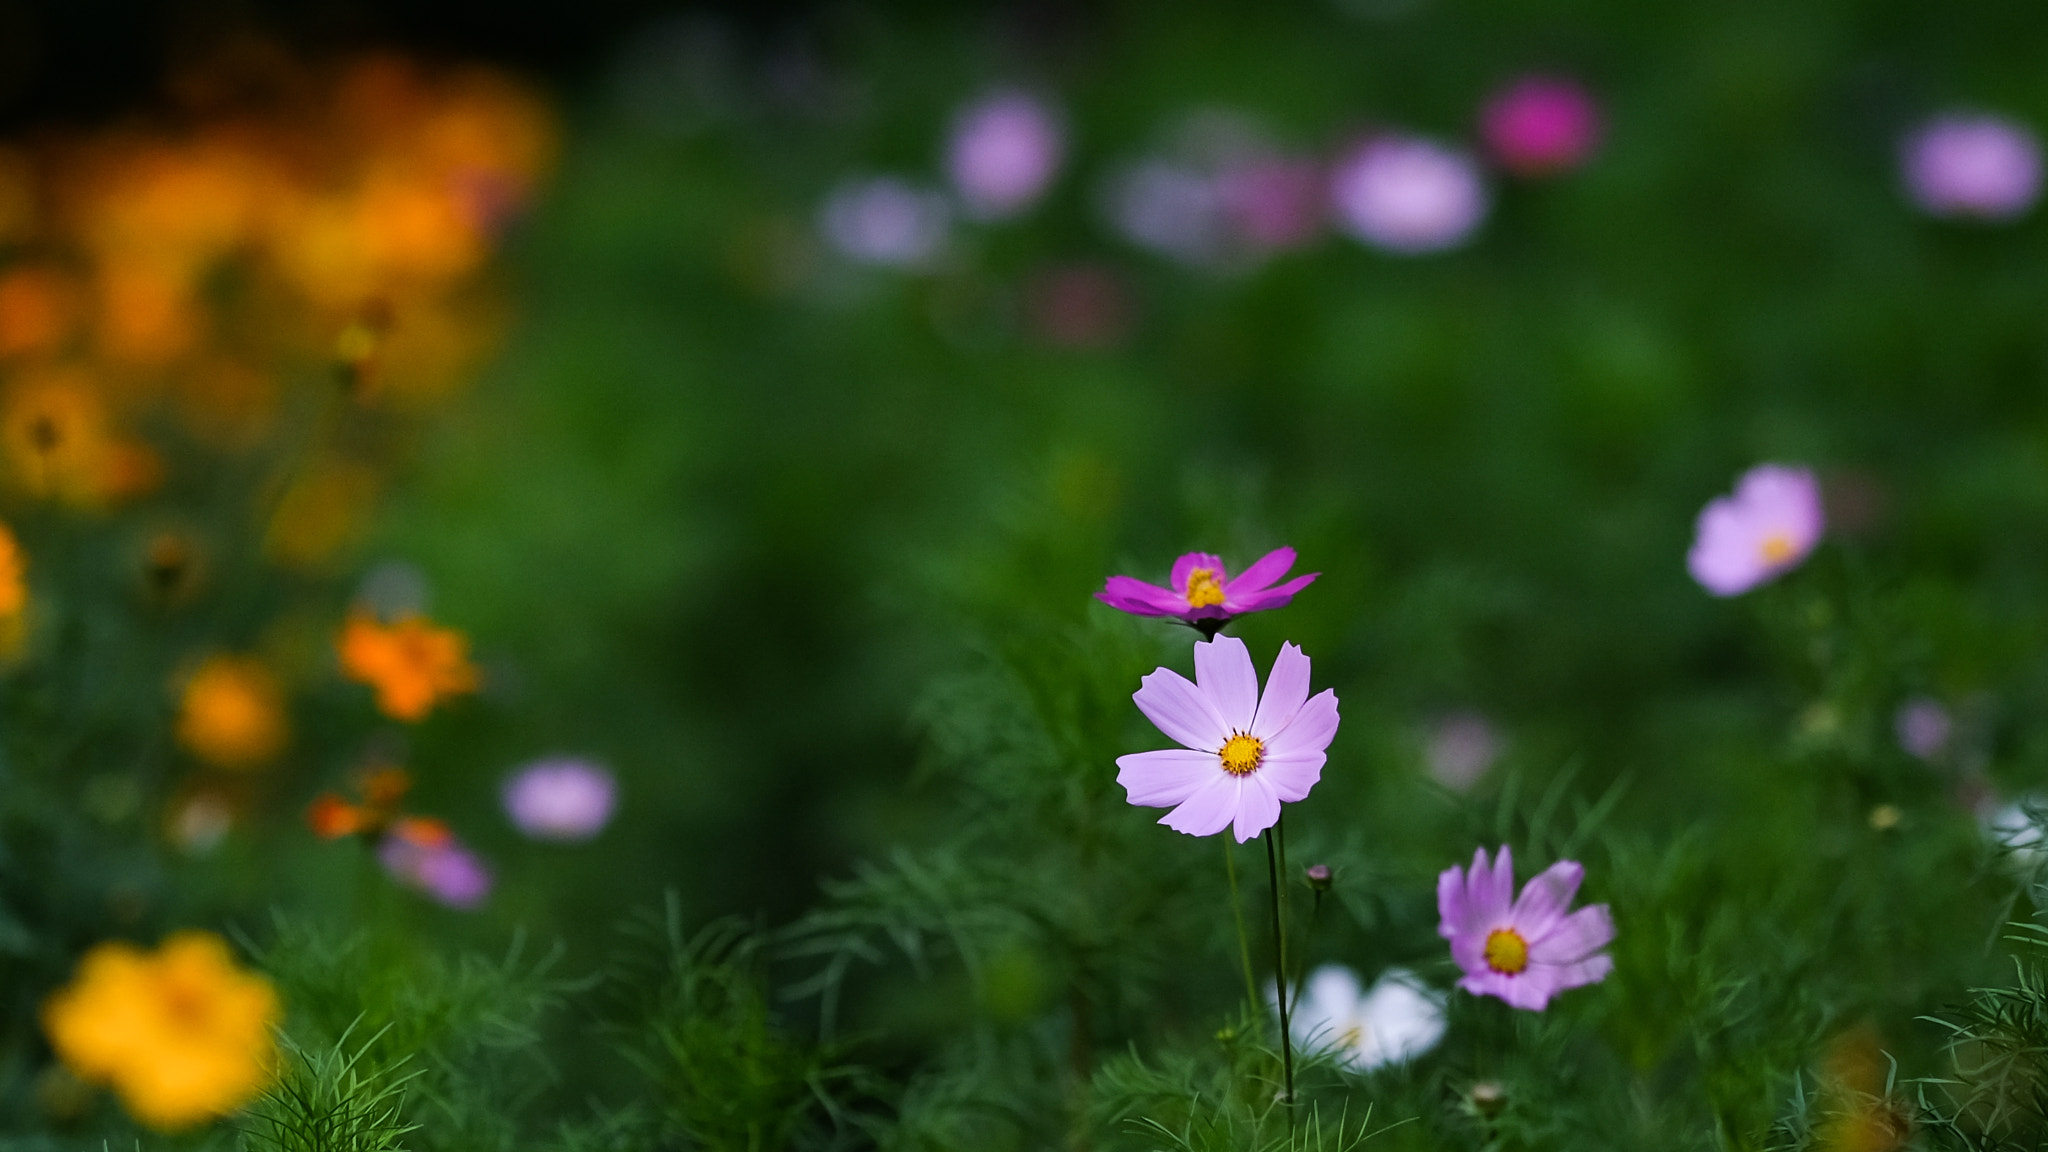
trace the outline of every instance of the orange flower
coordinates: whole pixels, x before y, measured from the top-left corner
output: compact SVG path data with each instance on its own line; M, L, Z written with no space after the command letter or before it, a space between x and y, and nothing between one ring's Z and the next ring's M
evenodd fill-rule
M255 767L277 756L289 739L282 689L268 667L254 658L214 654L206 659L185 683L176 730L179 743L214 767L237 770Z
M149 489L161 478L161 466L148 447L116 438L105 403L82 372L58 370L31 375L10 388L0 418L0 439L16 475L31 493L95 507Z
M370 772L361 782L362 804L354 804L333 793L321 794L308 809L307 819L314 832L323 839L337 839L355 834L375 841L389 835L426 848L443 847L453 839L445 823L435 818L401 815L399 805L411 785L410 775L400 768L386 767Z
M250 1101L269 1079L276 1055L271 1029L281 1015L275 990L265 977L236 967L223 940L208 932L182 932L167 938L154 954L120 941L99 944L83 958L72 982L44 1003L43 1027L63 1064L79 1078L112 1085L131 1114L150 1127L165 1131L183 1128L234 1110Z
M365 612L352 614L337 642L342 667L349 677L375 687L379 709L394 719L410 722L420 721L440 698L477 689L478 673L468 660L466 638L455 630L436 627L417 615L406 615L387 626Z
M18 617L27 606L27 590L25 576L26 562L16 538L4 524L0 524L0 618Z
M21 267L0 276L0 357L53 351L63 344L76 324L78 308L77 289L62 275L47 268Z

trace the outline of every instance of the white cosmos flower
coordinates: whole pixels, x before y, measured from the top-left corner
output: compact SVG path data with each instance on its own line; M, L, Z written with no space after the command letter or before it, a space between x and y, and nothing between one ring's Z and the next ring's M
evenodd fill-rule
M1421 1056L1438 1044L1446 1029L1444 996L1404 969L1388 969L1369 990L1362 990L1357 974L1342 965L1324 965L1311 973L1298 995L1290 1021L1290 1030L1297 1044L1327 1048L1337 1054L1345 1068L1363 1071Z

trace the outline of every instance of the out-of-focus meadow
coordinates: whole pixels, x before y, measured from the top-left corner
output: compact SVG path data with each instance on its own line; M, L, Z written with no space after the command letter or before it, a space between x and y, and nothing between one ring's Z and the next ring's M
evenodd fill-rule
M186 52L162 92L109 118L27 125L0 147L0 1147L503 1148L2032 1148L2048 1129L2036 789L2048 788L2048 233L2038 211L2048 18L2025 4L1644 5L1307 0L1286 5L820 6L761 19L683 10L620 30L601 63L543 75L442 50L305 46L248 32ZM1112 574L1162 582L1180 554L1215 551L1236 570L1284 545L1318 578L1287 605L1231 621L1260 669L1297 643L1343 712L1314 792L1288 805L1289 970L1314 1018L1282 1052L1262 846L1172 832L1119 788L1117 758L1164 743L1130 698L1157 665L1190 673L1193 631L1096 601ZM1615 923L1612 973L1533 1012L1460 990L1437 875L1506 843L1523 875L1572 859ZM1811 470L1827 527L1734 589L1687 568L1701 509L1767 462ZM1411 989L1392 1016L1330 1005L1380 981Z

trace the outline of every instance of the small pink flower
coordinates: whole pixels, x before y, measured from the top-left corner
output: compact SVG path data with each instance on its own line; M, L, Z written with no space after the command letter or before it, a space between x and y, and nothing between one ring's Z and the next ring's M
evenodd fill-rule
M1600 111L1588 92L1578 82L1562 77L1528 75L1514 82L1491 99L1481 114L1481 131L1489 156L1505 170L1527 178L1550 175L1574 169L1586 161L1598 146L1602 130Z
M2036 136L2026 127L2000 116L1978 113L1950 113L1929 120L1906 137L1900 146L1900 165L1906 188L1913 200L1929 215L1997 222L2017 218L2034 206L2042 187L2042 156Z
M1452 249L1464 243L1480 224L1489 209L1489 196L1477 164L1466 152L1425 138L1389 133L1370 138L1337 165L1331 183L1331 205L1340 225L1366 243L1397 254L1419 254Z
M400 836L385 836L377 848L377 856L387 872L399 881L450 907L467 910L480 905L493 887L493 879L480 860L463 845L451 838L439 843L421 843Z
M1616 935L1608 907L1604 903L1566 912L1584 876L1580 863L1562 860L1529 882L1515 898L1511 850L1504 844L1490 867L1485 849L1477 849L1469 873L1453 865L1438 877L1439 934L1449 940L1453 957L1465 974L1458 986L1475 995L1494 995L1516 1008L1540 1012L1559 991L1603 981L1613 968L1611 957L1602 951Z
M1765 463L1753 468L1741 478L1733 495L1714 499L1701 512L1687 563L1693 578L1715 596L1740 594L1797 566L1812 550L1823 534L1824 516L1819 485L1810 469Z
M1176 617L1211 634L1230 619L1241 614L1284 606L1320 574L1313 573L1273 586L1291 568L1297 556L1293 549L1282 547L1267 554L1233 578L1217 555L1193 553L1178 557L1170 573L1171 587L1160 587L1123 575L1110 577L1096 598L1114 608L1141 616Z
M532 839L570 842L588 840L604 828L611 817L616 803L616 782L611 773L602 767L577 758L561 757L538 760L516 771L504 786L502 797L506 811L520 831Z
M1317 782L1339 722L1338 701L1331 689L1309 697L1311 661L1294 644L1283 644L1261 696L1257 675L1244 642L1231 636L1194 643L1195 683L1164 667L1145 677L1134 698L1141 711L1182 748L1144 752L1118 757L1119 780L1133 805L1174 808L1158 822L1190 835L1207 836L1233 825L1236 838L1241 843L1276 823L1283 803L1302 800Z
M1947 749L1954 730L1953 719L1948 709L1931 697L1919 696L1906 701L1900 705L1895 714L1895 733L1901 748L1917 758L1928 761L1936 760Z
M1013 216L1031 206L1048 188L1063 162L1064 142L1057 118L1046 106L1022 92L1000 92L966 109L955 122L948 146L947 171L969 214L986 220Z

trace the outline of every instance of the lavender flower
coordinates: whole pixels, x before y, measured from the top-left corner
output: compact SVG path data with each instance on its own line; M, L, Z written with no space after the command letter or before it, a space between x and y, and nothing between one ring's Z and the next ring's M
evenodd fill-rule
M1584 875L1579 863L1562 860L1529 882L1515 898L1511 850L1504 844L1490 866L1484 848L1476 851L1469 873L1454 866L1438 877L1439 933L1450 941L1453 958L1465 974L1458 986L1476 995L1493 995L1518 1008L1540 1012L1559 991L1603 981L1612 969L1612 959L1602 951L1616 934L1607 905L1594 905L1566 913Z
M378 859L393 878L452 908L471 909L481 904L492 888L493 879L480 860L453 837L426 842L399 836L385 836L377 846Z
M616 801L616 782L612 774L601 766L575 758L562 757L539 760L518 769L505 783L502 798L507 813L520 831L532 839L569 842L587 840L603 829L613 814Z
M1901 173L1908 193L1920 208L1932 216L1998 222L2019 218L2035 204L2042 186L2042 160L2039 142L2029 129L2009 119L1984 113L1950 113L1930 119L1905 137L1900 146Z
M1369 245L1400 254L1419 254L1455 248L1465 242L1487 214L1490 200L1477 165L1467 153L1426 138L1390 133L1369 138L1339 163L1332 179L1331 200L1339 225Z
M950 138L945 167L969 214L984 219L997 219L1021 213L1040 198L1056 176L1064 156L1064 140L1057 118L1044 104L1021 92L1006 90L965 109L956 120Z
M1741 478L1733 495L1712 500L1700 513L1694 543L1687 557L1690 574L1711 594L1724 597L1739 594L1776 577L1798 565L1820 540L1825 523L1819 486L1811 470L1765 463L1753 468Z
M893 267L913 267L926 263L942 249L949 228L949 212L944 195L886 176L850 179L832 189L819 213L819 228L827 242L844 256L860 262Z

